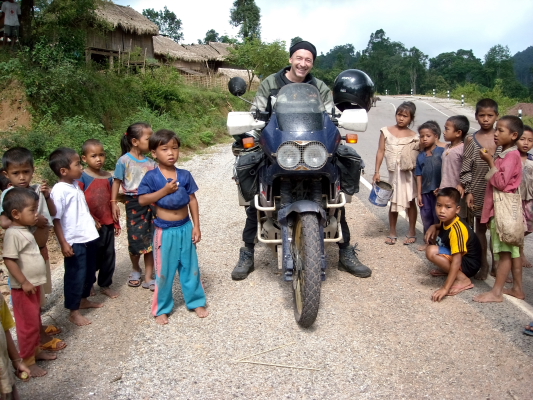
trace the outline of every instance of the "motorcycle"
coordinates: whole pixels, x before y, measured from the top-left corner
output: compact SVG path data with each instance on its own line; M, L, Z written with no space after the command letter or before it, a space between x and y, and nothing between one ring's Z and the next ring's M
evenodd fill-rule
M282 269L284 281L292 282L295 320L301 327L310 327L316 320L320 301L321 283L326 277L327 266L325 244L338 242L343 239L340 223L342 208L351 199L350 195L358 191L358 183L362 161L357 153L341 142L357 143L357 135L350 133L341 136L338 126L350 131L365 132L368 123L367 108L353 103L341 108L341 113L327 113L317 88L311 84L294 83L281 87L275 98L271 97L273 111L271 116L257 109L251 112L229 112L227 121L228 133L236 139L233 149L236 159L234 176L239 186L239 205L254 204L258 218L257 241L264 243L277 253L278 268ZM233 95L240 97L246 92L246 82L237 77L230 80L229 89ZM350 82L345 79L337 93L337 98L342 100L350 90ZM358 71L366 76L373 94L373 84L366 74Z

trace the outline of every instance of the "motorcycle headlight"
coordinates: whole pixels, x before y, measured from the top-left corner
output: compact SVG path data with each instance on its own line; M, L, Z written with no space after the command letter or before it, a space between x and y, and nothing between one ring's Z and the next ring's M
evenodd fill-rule
M294 143L288 143L282 144L279 148L277 152L277 158L279 165L283 168L287 169L291 169L297 166L300 162L301 156L299 147Z
M303 153L303 159L306 165L312 168L320 168L326 163L328 155L326 148L320 143L314 142L316 143L311 143L305 146Z

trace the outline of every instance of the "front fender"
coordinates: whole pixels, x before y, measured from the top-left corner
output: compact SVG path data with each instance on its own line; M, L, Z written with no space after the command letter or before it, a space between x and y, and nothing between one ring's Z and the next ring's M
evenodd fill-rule
M326 215L324 209L319 205L315 202L310 200L299 200L285 207L278 211L278 220L281 225L286 225L288 216L294 212L298 213L313 212L319 214L319 224L325 227L327 222Z

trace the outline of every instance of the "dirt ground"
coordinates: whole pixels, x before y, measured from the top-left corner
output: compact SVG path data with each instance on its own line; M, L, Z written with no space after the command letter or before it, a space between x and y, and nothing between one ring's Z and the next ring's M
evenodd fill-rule
M1 91L0 92L0 132L9 132L22 127L30 128L32 119L31 115L24 91L18 86L17 82L11 82L8 87Z

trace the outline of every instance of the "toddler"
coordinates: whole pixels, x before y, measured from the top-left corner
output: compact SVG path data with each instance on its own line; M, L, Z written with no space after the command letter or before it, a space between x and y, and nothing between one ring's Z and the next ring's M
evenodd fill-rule
M120 186L122 188L125 200L128 247L133 270L129 277L128 286L138 288L141 284L141 270L139 264L140 256L144 254L145 274L145 281L142 288L154 290L156 281L152 279L153 271L153 262L152 245L153 237L152 208L149 204L143 206L139 204L138 195L138 187L145 174L155 168L155 162L144 155L149 152L149 139L153 132L151 126L145 123L135 123L128 128L121 141L122 155L117 162L113 177L114 181L112 188L111 201L114 221L118 223L120 212L117 204Z
M99 236L96 263L96 267L98 271L98 284L102 293L111 298L116 298L120 294L109 287L112 285L112 279L115 269L115 236L120 235L120 224L114 221L112 212L111 201L111 189L113 182L112 175L107 171L103 170L106 158L106 154L101 142L95 139L90 139L85 141L82 147L82 161L88 165L84 170L80 182L80 188L84 191L86 200L90 211L99 232Z
M389 179L393 187L393 195L389 212L389 219L390 231L385 243L391 245L397 244L397 233L396 228L398 216L398 212L407 210L409 222L409 232L404 242L405 246L416 242L416 228L417 210L415 200L417 196L416 181L414 173L419 146L419 135L408 127L414 122L416 107L414 103L408 101L399 105L396 111L396 125L382 128L376 158L375 173L373 179L373 183L381 181L379 171L384 157L389 171Z
M16 328L20 351L20 355L30 370L32 375L38 377L46 375L46 371L36 365L36 360L54 360L57 356L40 350L40 330L41 326L40 307L41 300L40 296L41 286L46 283L46 266L36 241L29 228L38 223L38 205L39 197L32 189L18 187L10 190L6 193L3 204L5 214L11 219L11 226L6 230L3 245L3 259L9 272L13 310L16 322Z
M523 210L526 223L526 227L525 236L533 232L533 154L528 153L533 147L533 128L527 125L524 125L524 132L517 143L523 166L523 173L522 182L520 188L522 199ZM522 262L523 267L530 268L533 266L525 257L523 245L520 249Z
M481 217L487 182L485 178L489 168L486 162L482 160L480 150L484 148L491 154L497 154L497 148L494 139L495 132L494 125L498 116L498 105L494 100L486 98L479 101L476 105L476 110L475 117L480 126L479 130L467 138L465 145L460 176L461 185L458 189L466 194L467 211L475 221L475 231L480 241L482 248L482 266L475 278L483 280L486 279L489 271L489 265L487 259L487 251L488 247L486 235L487 228L486 224L481 223Z
M441 133L439 126L433 121L429 121L419 126L418 130L420 137L420 145L421 151L417 158L415 174L417 180L418 198L418 205L420 208L420 213L424 228L424 235L430 226L438 222L438 218L436 212L436 197L434 192L439 188L441 178L442 156L444 149L443 147L438 147L438 143ZM417 250L422 251L426 250L427 244L426 243Z
M91 215L83 192L80 188L78 181L82 175L82 168L79 155L72 149L66 148L60 148L51 153L49 160L51 170L59 177L59 182L53 187L51 195L57 210L54 220L54 230L64 257L64 286L65 308L70 310L70 321L79 326L87 325L92 322L80 313L80 309L99 308L104 304L93 302L88 300L94 280L96 267L97 240L99 236L94 220Z
M179 154L180 140L173 131L162 129L151 136L149 143L153 157L157 159L158 167L145 175L138 189L140 205L157 204L157 218L153 221L156 227L154 237L156 284L152 307L152 312L158 324L166 324L174 305L172 290L175 275L178 271L187 308L195 311L200 318L207 317L206 299L200 278L196 248L196 244L201 240L198 203L195 194L198 188L190 172L175 167Z
M516 143L523 133L523 123L517 116L504 116L498 122L494 136L496 146L501 146L501 151L494 161L494 153L487 149L480 149L480 156L489 166L489 170L486 176L487 184L481 219L481 224L489 224L491 234L493 251L495 260L499 261L494 285L491 291L475 296L474 301L481 302L502 302L504 293L522 299L526 298L522 286L522 265L519 247L501 241L496 228L494 209L494 188L502 192L513 193L520 188L522 177L522 166L520 154L516 147ZM510 270L513 277L513 286L510 290L504 289L504 285Z

